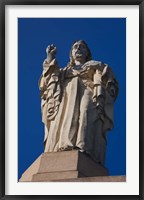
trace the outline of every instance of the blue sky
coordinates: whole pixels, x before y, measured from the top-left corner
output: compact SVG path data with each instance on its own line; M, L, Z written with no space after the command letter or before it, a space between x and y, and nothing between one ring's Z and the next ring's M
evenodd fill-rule
M44 126L41 120L40 95L38 87L38 81L42 71L42 64L46 56L45 48L50 44L55 44L57 47L57 59L60 66L65 67L69 61L69 54L72 43L77 40L81 39L86 41L92 53L92 58L95 60L101 61L108 64L112 68L119 83L119 94L115 103L114 118L114 129L107 133L107 144L106 167L109 169L110 175L126 175L126 19L124 18L19 18L18 21L18 178L20 178L22 174L43 151Z

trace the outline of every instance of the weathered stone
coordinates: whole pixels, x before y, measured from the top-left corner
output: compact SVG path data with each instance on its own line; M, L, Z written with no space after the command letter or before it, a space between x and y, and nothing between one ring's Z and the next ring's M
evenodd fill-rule
M94 159L98 162L104 165L105 161L106 143L106 131L112 129L114 121L113 116L114 102L118 93L118 84L114 75L114 74L109 66L99 61L92 60L91 52L87 45L84 41L81 40L74 43L70 51L70 63L64 68L60 68L56 59L56 52L57 48L53 45L49 45L46 51L47 53L47 57L43 63L43 71L39 81L39 88L41 92L41 102L42 120L45 126L44 147L44 152L56 152L65 150L80 149L81 151L85 151Z
M51 153L43 153L26 171L22 176L23 177L19 180L22 181L48 181L52 180L69 179L84 177L103 176L107 176L108 174L108 170L103 166L97 163L88 156L85 154L76 150L72 151L53 152Z
M104 167L102 165L98 164L94 161L88 156L83 153L82 153L78 151L74 150L72 151L55 152L51 153L45 153L42 155L39 169L38 173L57 172L76 171L77 171L84 175L83 176L87 177L94 176L108 175L108 170Z
M44 152L25 172L19 181L55 181L59 180L92 181L120 181L125 179L118 177L112 177L108 178L108 170L104 166L105 162L106 144L106 131L112 129L114 121L113 116L114 102L118 93L118 84L113 72L109 66L99 61L92 60L92 56L90 50L85 42L81 40L74 42L70 51L70 61L65 68L59 68L56 58L56 53L57 49L53 44L48 46L46 50L47 56L43 63L43 71L39 81L39 88L41 92L41 102L42 120L45 126L44 147ZM97 176L107 176L105 177L89 178Z

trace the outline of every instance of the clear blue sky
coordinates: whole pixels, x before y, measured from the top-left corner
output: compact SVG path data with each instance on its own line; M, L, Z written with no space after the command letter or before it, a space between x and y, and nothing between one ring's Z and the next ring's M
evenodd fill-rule
M57 47L57 59L61 67L65 67L69 61L69 52L73 42L80 39L85 40L91 50L93 59L107 63L112 68L119 83L119 94L115 103L114 118L114 129L107 134L107 148L106 167L109 169L110 175L126 175L126 19L122 18L45 18L19 18L18 21L18 177L20 178L22 174L43 151L44 126L41 120L40 95L38 87L38 81L42 71L42 63L46 56L45 50L48 44L55 44Z

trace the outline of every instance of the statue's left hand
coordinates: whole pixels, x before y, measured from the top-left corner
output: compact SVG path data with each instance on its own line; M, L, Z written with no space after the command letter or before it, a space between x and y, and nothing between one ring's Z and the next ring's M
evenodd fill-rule
M100 120L104 121L104 109L103 108L98 106L97 108L97 112L99 119L102 119Z
M96 103L96 107L97 113L100 119L103 120L104 120L104 98L101 94L98 98L97 96L96 102L94 103Z
M107 87L107 89L111 97L115 97L116 95L116 89L114 83L110 82Z

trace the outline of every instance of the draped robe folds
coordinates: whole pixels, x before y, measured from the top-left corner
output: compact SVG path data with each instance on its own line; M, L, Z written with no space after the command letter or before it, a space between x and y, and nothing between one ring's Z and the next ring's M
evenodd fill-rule
M108 130L111 130L113 127L113 108L115 99L117 95L118 89L117 82L111 69L107 65L100 62L92 60L87 62L79 68L73 67L67 67L63 69L59 68L55 59L48 63L44 62L43 67L43 72L39 82L39 87L41 91L41 100L42 120L45 125L44 150L46 152L54 152L62 150L77 148L91 152L95 156L96 154L94 148L94 142L97 132L100 132L101 136ZM96 102L93 101L102 95L104 98L104 118L101 120L96 108ZM99 126L99 120L103 121L102 122L102 126ZM96 140L100 140L97 137Z

